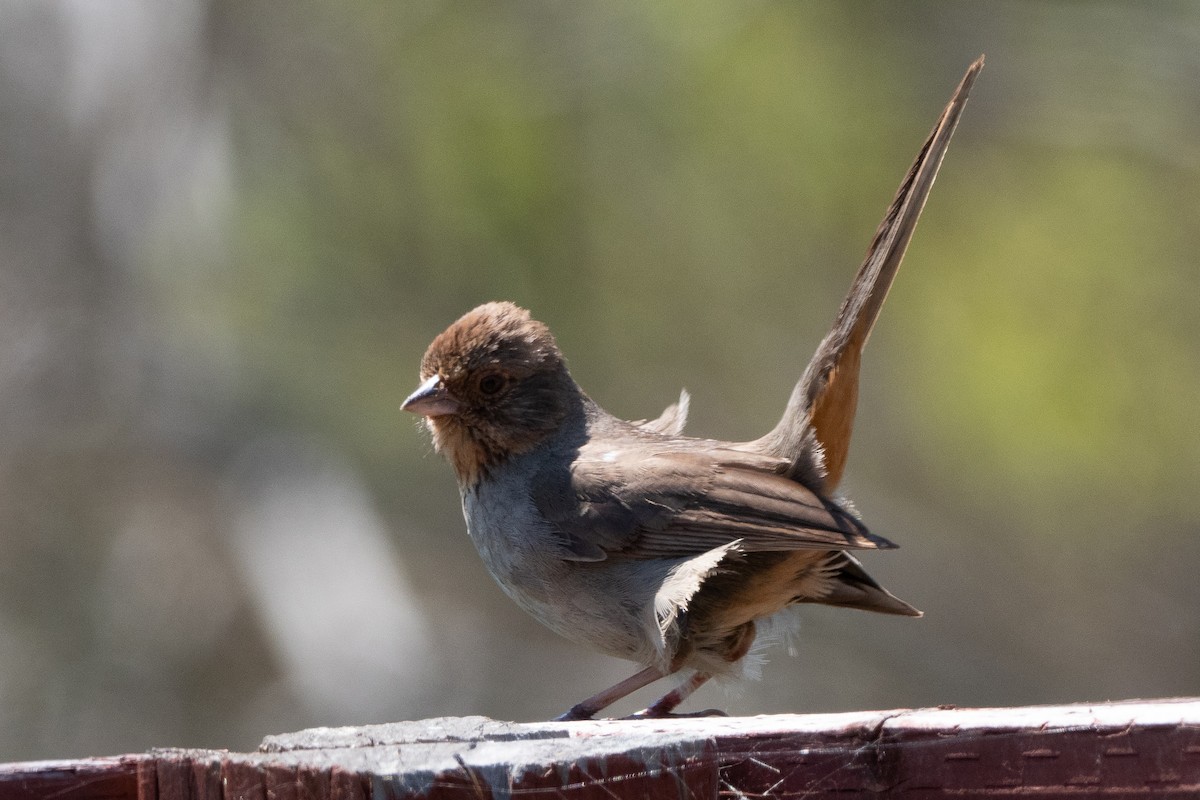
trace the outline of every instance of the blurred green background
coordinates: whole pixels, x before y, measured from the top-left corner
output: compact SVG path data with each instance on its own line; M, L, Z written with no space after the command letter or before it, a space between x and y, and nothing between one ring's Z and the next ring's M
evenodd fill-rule
M953 2L268 3L255 0L26 0L5 5L0 48L0 760L97 755L164 745L245 748L286 729L459 714L542 720L631 671L630 665L587 652L538 627L493 586L464 533L452 474L401 405L428 340L464 311L487 299L514 299L552 326L580 384L616 415L652 417L685 386L694 393L691 433L738 440L768 430L834 312L893 192L964 69L982 51L989 57L867 354L858 426L844 487L873 529L903 547L867 558L872 573L928 615L919 621L807 608L795 658L777 649L761 684L708 688L689 705L749 714L963 704L1022 704L1195 694L1199 691L1200 382L1200 7L1193 3ZM628 713L666 686L657 685L615 710Z

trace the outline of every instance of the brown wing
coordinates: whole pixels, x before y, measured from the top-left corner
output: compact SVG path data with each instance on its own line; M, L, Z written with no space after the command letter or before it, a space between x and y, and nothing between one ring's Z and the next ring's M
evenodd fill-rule
M598 560L617 555L633 558L671 558L696 555L735 541L744 552L760 551L872 549L894 547L889 541L873 535L849 512L782 474L790 463L784 459L727 449L715 443L686 440L608 443L602 440L585 444L569 470L546 467L536 480L532 498L541 513L561 535L570 559Z
M825 337L797 385L781 421L771 433L754 443L760 450L793 459L793 473L806 467L798 462L810 455L807 436L813 434L823 454L824 477L820 488L831 492L840 480L846 460L856 407L861 354L899 267L971 89L984 61L982 55L967 71L906 176L873 239L829 334Z

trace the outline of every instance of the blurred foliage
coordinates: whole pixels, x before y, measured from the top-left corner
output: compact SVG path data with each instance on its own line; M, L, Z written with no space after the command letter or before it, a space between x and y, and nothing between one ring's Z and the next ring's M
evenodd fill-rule
M869 351L847 487L872 527L905 547L868 565L892 590L929 612L919 624L825 609L807 610L797 658L777 654L762 685L696 700L740 713L921 705L1048 702L1195 693L1200 626L1194 595L1200 501L1191 491L1200 467L1200 328L1195 313L1200 185L1200 13L1192 4L785 2L341 4L127 0L109 14L85 3L27 4L0 33L3 300L0 553L0 759L89 755L163 745L246 747L282 728L458 713L544 719L629 670L557 640L510 605L489 581L463 532L450 472L399 408L429 339L474 304L503 297L527 306L555 331L578 380L604 407L629 418L652 416L685 386L694 394L691 432L733 440L768 429L834 312L891 194L963 70L982 51L989 57Z

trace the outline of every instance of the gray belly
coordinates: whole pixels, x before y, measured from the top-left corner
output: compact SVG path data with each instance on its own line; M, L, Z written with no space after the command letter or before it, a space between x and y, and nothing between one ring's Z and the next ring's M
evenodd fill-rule
M540 622L564 637L613 656L650 664L663 658L655 644L654 595L675 562L663 560L608 560L596 562L571 561L564 558L565 550L556 533L542 520L523 492L498 491L485 489L469 491L463 495L463 508L469 533L491 575L507 595Z

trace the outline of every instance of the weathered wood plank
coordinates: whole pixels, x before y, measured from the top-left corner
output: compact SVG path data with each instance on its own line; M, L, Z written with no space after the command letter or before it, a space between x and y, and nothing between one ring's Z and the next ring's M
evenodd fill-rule
M141 756L113 758L93 758L70 761L48 761L0 764L0 800L42 800L49 797L58 800L136 800L139 796ZM149 793L141 795L149 800L155 800Z
M1093 796L1200 797L1200 698L1103 704L1003 709L935 709L841 714L523 724L468 717L335 729L317 729L268 738L258 753L240 754L198 750L159 750L139 756L0 766L0 800L92 800L327 800L543 797L579 800L626 798L903 796L909 798L1032 796L1057 799Z

